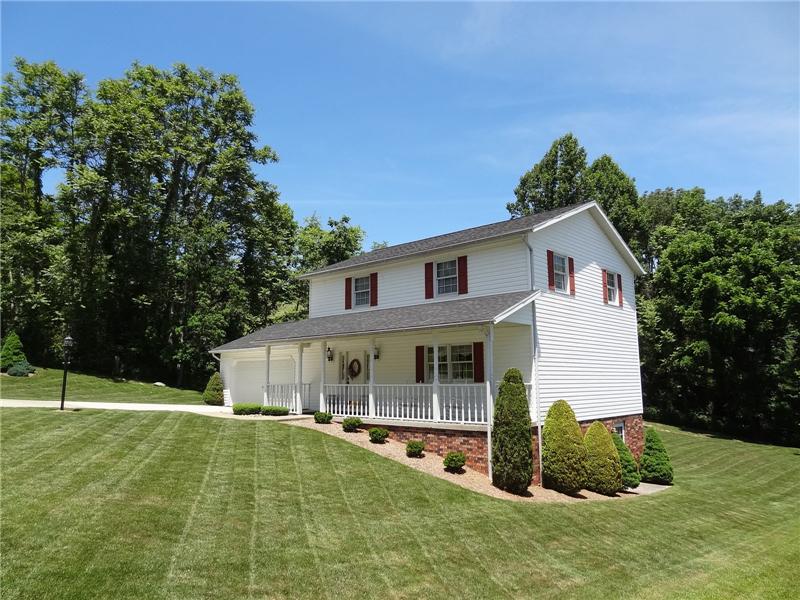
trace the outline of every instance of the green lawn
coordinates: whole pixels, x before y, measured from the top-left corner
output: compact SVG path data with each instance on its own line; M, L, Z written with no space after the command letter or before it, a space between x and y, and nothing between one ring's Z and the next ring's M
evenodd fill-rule
M69 373L68 378L66 399L76 401L120 402L185 404L202 404L201 393L196 391L156 386L151 383L114 381L114 379L75 373ZM35 375L27 378L6 376L0 377L0 397L9 399L32 400L60 400L63 371L56 369L37 368Z
M659 426L677 472L675 487L654 496L621 501L572 504L522 504L487 498L421 473L322 433L272 422L248 422L186 414L81 410L63 413L47 409L2 409L2 540L2 598L100 598L420 598L791 598L800 590L800 510L800 451L708 437Z

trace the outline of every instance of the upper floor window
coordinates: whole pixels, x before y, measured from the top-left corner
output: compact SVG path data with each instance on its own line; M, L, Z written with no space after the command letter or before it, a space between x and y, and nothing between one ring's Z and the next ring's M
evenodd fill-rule
M611 304L617 304L618 302L617 275L618 274L608 271L606 273L607 303Z
M353 280L355 303L356 306L366 306L370 305L370 279L369 275L364 277L357 277Z
M553 266L555 286L555 290L562 292L568 292L568 283L569 279L568 264L568 260L566 256L555 254L553 256Z
M436 263L436 271L437 295L449 294L458 292L458 277L457 260L453 260Z

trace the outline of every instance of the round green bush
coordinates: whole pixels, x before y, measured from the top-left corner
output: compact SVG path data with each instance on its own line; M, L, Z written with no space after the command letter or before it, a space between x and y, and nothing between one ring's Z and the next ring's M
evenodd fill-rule
M27 363L27 359L24 353L21 341L17 333L13 331L8 333L3 341L2 348L0 351L0 369L4 371L23 361Z
M346 432L356 432L362 424L362 420L357 417L347 417L343 419L342 424L343 430Z
M373 443L377 443L381 444L385 442L389 435L389 431L387 429L379 427L373 427L368 430L370 441Z
M612 437L618 453L622 470L622 483L624 488L629 489L633 489L639 486L640 482L640 476L638 467L634 458L631 452L620 436L614 432Z
M641 481L667 485L672 483L673 479L673 471L670 459L662 441L656 430L652 428L647 428L645 434L645 448L640 460L640 471Z
M220 375L218 372L214 372L211 376L203 393L202 398L205 404L218 406L222 406L224 404L223 383Z
M584 441L587 451L587 458L586 489L605 495L613 495L622 489L622 470L618 452L608 430L602 422L594 421L588 429L584 437Z
M333 416L331 413L327 412L316 411L314 414L314 419L316 423L321 424L331 424Z
M419 440L409 440L406 445L406 456L416 458L422 457L425 447L424 442Z
M30 374L35 372L35 368L28 363L27 360L23 360L14 364L7 370L7 374L11 376L20 377L26 377Z
M460 472L463 467L466 463L466 458L464 453L460 451L447 452L443 462L444 466L447 471L455 473Z
M492 483L499 488L517 494L525 493L531 482L533 473L533 464L531 424L526 391L519 369L509 369L503 377L494 409L492 436Z
M574 494L584 487L586 479L586 471L587 453L580 427L570 406L565 400L558 400L549 409L542 428L542 456L543 486L563 493Z
M267 416L285 416L289 414L289 408L282 406L266 405L268 406L262 406L260 410L261 414Z

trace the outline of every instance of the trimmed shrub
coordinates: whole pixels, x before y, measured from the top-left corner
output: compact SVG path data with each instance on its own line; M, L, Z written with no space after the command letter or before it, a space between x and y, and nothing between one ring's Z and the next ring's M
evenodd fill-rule
M422 457L424 452L425 446L424 442L420 440L409 440L406 445L406 456L414 458L418 458Z
M285 416L289 414L289 408L281 406L268 405L266 406L261 406L260 413L266 416Z
M584 437L584 441L587 451L587 460L586 489L605 495L612 495L621 490L623 486L622 479L622 470L618 452L608 430L602 422L594 421L588 429Z
M315 423L322 424L329 424L332 422L333 416L331 413L327 412L316 411L314 414Z
M35 373L35 368L28 363L27 360L23 360L12 365L7 371L8 375L18 377L27 377L31 373Z
M631 452L620 436L614 431L612 438L618 453L622 470L622 483L624 488L631 489L638 487L640 480L640 476L637 464Z
M525 388L520 370L513 368L506 371L500 386L494 410L492 436L492 484L499 488L517 494L525 493L531 482L533 473L533 462L531 428L531 423Z
M368 430L370 440L372 443L376 443L383 444L389 436L389 432L387 429L379 427L373 427Z
M356 432L362 424L362 420L357 417L347 417L343 419L342 424L343 430L346 432Z
M580 427L570 406L565 400L557 400L550 408L544 422L542 432L542 458L543 486L563 493L574 494L584 487L586 479L586 471L587 453Z
M443 461L444 466L447 471L455 473L460 472L463 467L466 463L466 458L464 453L460 451L453 451L447 453Z
M640 475L642 481L660 484L671 484L673 479L673 471L670 459L661 439L656 430L652 428L647 428L645 432L645 448L640 460Z
M220 406L224 405L223 383L220 375L218 372L214 372L211 376L203 393L202 398L205 404L209 405Z
M5 371L15 365L24 361L27 363L27 359L24 353L22 344L20 339L16 332L12 331L8 333L3 341L2 348L0 351L0 370Z
M235 403L232 407L233 413L236 415L258 415L261 411L262 405L255 403Z

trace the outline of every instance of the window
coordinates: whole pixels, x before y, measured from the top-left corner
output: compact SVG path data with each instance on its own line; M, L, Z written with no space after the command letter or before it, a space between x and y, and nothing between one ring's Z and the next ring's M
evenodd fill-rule
M438 295L458 293L457 259L436 263L436 270L437 292Z
M368 306L370 303L370 276L358 277L353 280L355 303L356 306Z
M473 358L473 344L462 344L449 346L445 345L439 346L439 379L441 383L462 382L470 382L474 381ZM433 347L427 347L426 372L426 382L433 382Z
M617 274L607 271L606 274L607 300L609 304L617 304L618 300L617 293L618 293L617 286Z
M625 434L624 423L620 422L615 424L613 428L615 433L617 433L622 439L624 443L625 440Z
M555 287L556 290L562 292L568 292L568 260L565 256L554 254L553 257L553 264Z

